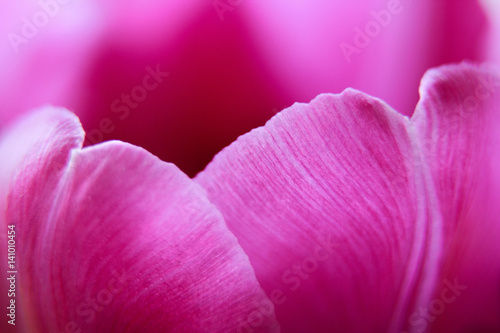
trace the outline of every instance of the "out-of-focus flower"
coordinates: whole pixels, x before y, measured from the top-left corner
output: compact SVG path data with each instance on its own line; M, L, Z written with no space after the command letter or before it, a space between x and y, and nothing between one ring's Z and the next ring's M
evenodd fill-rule
M488 59L497 63L500 63L500 2L493 0L481 0L485 12L489 17L490 27L489 27L487 36L488 40L485 46L487 54Z
M121 139L147 149L164 160L173 162L189 175L195 175L222 148L247 131L262 124L278 111L296 101L307 102L321 92L339 92L352 87L380 97L404 114L410 114L417 100L418 81L428 67L464 59L481 60L485 58L484 45L489 25L484 13L476 0L422 0L288 1L204 0L168 1L130 1L34 0L4 4L0 16L0 29L3 35L0 47L0 121L9 122L20 113L46 103L65 106L79 115L88 135L87 144L113 139ZM163 73L161 82L147 79L151 71Z
M496 146L500 138L500 78L493 69L465 64L434 69L424 76L420 90L421 98L411 120L379 100L351 89L338 95L322 94L308 104L296 104L271 119L266 125L243 136L220 153L193 181L172 165L158 160L142 149L116 141L80 149L84 135L73 115L52 109L31 116L3 135L0 145L0 205L0 223L4 229L13 224L19 239L18 255L19 319L39 330L112 332L116 331L273 332L305 332L488 332L500 329L500 205L500 154ZM6 249L4 233L0 246Z

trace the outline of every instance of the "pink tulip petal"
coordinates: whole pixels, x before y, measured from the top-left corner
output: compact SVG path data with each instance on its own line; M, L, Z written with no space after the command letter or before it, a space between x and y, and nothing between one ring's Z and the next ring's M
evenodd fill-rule
M421 144L431 166L443 218L444 253L441 276L434 300L427 307L431 319L422 320L423 315L413 316L413 324L416 329L432 323L432 332L500 332L500 153L498 145L500 141L500 75L492 69L485 66L480 68L466 64L459 66L447 66L428 72L422 82L421 93L422 97L412 120L420 138ZM447 290L446 280L452 282L456 280L465 290L459 290L454 294Z
M35 186L30 195L35 198L43 198L49 196L52 189L57 186L59 176L68 160L68 150L77 147L81 144L84 133L80 127L73 125L77 120L66 113L54 112L45 114L44 120L33 116L7 131L1 132L0 141L0 223L2 229L0 233L0 253L3 258L7 258L7 224L17 223L6 218L6 209L10 204L8 198L13 179L18 177L20 186L26 184L23 179L27 180L34 177L40 172L45 174L44 185L39 187ZM23 309L20 308L19 302L21 297L18 280L17 287L17 321L14 327L5 321L1 321L2 332L22 332L26 323L19 319ZM27 245L30 240L37 236L36 232L26 237L16 236L16 260L18 270L31 260L31 256L20 258L20 251L22 247ZM3 273L14 269L7 267L7 260L0 260L0 267ZM0 299L4 305L10 303L6 293L1 293ZM9 290L4 278L0 283L2 290ZM10 193L11 198L15 198L15 194ZM20 176L20 170L23 170L23 177ZM35 210L31 214L38 214ZM18 196L23 196L22 191ZM14 232L19 233L19 229Z
M309 104L296 104L277 115L263 127L243 136L219 154L196 179L206 190L209 198L219 209L250 259L259 281L275 305L276 315L284 332L398 332L407 312L428 299L434 287L438 251L439 235L430 229L429 222L440 224L427 195L429 174L416 169L410 135L407 129L409 120L378 100L353 90L347 90L339 95L322 94Z
M173 165L162 162L142 149L118 141L80 149L83 140L81 126L71 113L50 109L32 115L7 136L0 147L0 155L14 176L9 185L6 215L1 222L16 225L19 263L18 288L23 292L18 298L24 309L24 319L41 332L120 332L136 331L153 332L236 332L241 325L240 320L264 305L265 315L253 316L263 332L278 331L271 304L260 288L246 256L225 226L222 216L208 201L199 187ZM0 189L4 195L6 182L3 178ZM14 157L5 152L18 151Z

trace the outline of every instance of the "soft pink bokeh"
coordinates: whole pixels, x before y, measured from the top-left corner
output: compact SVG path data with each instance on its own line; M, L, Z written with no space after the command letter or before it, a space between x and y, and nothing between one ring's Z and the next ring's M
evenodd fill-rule
M20 34L24 17L30 18L41 10L37 1L25 1L1 5L0 28L5 37L0 40L0 122L8 122L23 112L46 103L67 107L79 115L87 132L100 132L104 135L95 134L93 141L120 139L143 147L165 160L173 162L190 175L200 171L219 150L250 129L262 124L278 111L297 101L307 102L320 93L329 92L338 93L350 86L384 99L397 110L410 115L418 99L418 83L426 68L463 59L482 60L486 58L485 46L489 24L486 16L475 0L431 0L417 1L401 0L399 5L393 1L364 0L350 1L232 1L226 12L218 13L212 1L192 0L179 2L143 1L136 0L103 2L75 0L62 4L56 14L25 44L19 45L19 53L15 52L7 37L11 32ZM158 66L171 74L122 120L111 109L112 102L142 83L147 66ZM359 54L353 54L349 63L339 47L342 42L353 44L357 26L363 29L373 18L371 11L385 10L391 6L399 10ZM104 123L105 133L99 129L104 118Z

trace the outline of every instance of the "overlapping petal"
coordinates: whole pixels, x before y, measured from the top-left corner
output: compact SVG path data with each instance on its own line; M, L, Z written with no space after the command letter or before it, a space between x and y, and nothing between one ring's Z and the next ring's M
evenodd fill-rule
M498 69L485 65L481 67L463 64L459 66L447 66L429 71L423 79L421 89L421 98L412 121L426 162L431 169L443 219L443 240L444 250L438 287L434 298L426 307L409 318L411 326L416 330L429 326L433 332L491 332L500 330L500 206L497 202L500 198L500 79ZM455 291L449 284L455 285Z
M498 80L490 68L463 64L432 70L424 77L420 92L422 97L412 120L399 115L379 101L350 89L339 95L321 95L307 105L297 104L279 114L263 127L241 137L218 155L196 179L206 190L210 199L220 210L252 262L259 280L276 306L277 317L285 332L328 331L370 332L407 330L411 332L455 332L461 330L475 332L497 330L500 323L499 207L495 200L500 199L499 154L496 145L500 140Z
M229 226L250 258L258 279L276 306L276 314L284 332L395 332L400 329L407 312L428 299L433 291L438 253L430 250L440 237L431 228L440 221L428 195L429 172L422 168L409 131L409 120L380 101L352 89L338 95L321 95L308 104L296 104L280 113L263 127L243 136L219 154L196 179L206 190L209 198L220 210Z
M17 321L28 323L30 331L49 332L79 331L108 332L142 331L153 332L221 332L236 331L240 325L239 319L255 309L255 304L270 303L260 288L247 258L225 225L222 216L208 201L199 187L173 165L162 162L142 149L117 141L82 149L83 132L75 116L66 111L49 108L27 118L16 128L4 135L0 149L2 161L1 198L8 198L0 203L2 228L14 223L17 237L18 291L17 304L23 315ZM260 318L262 331L278 331L272 308L268 306L266 316Z

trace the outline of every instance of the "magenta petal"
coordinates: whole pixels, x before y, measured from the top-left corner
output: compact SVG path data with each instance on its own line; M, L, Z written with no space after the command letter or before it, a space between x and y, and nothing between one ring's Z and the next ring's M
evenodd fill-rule
M422 81L421 93L422 97L412 121L420 139L422 149L430 164L443 219L443 234L444 254L441 275L434 302L427 305L429 309L433 305L429 320L422 320L423 314L412 318L416 329L430 323L434 332L500 332L500 151L498 145L500 141L500 75L491 68L463 64L459 66L449 66L429 71ZM450 282L456 281L462 288L454 295L446 292L447 286L446 279Z
M250 259L259 281L275 305L276 315L284 332L395 332L401 329L407 312L429 297L434 286L436 253L427 253L426 243L437 244L427 225L435 212L429 209L426 183L429 177L417 170L411 152L413 147L408 129L409 120L378 100L353 90L348 90L339 95L321 95L308 104L296 104L280 113L263 127L243 136L219 154L196 179L206 190L209 198L219 209Z
M162 162L142 149L120 142L111 142L80 150L82 131L76 117L65 111L49 109L32 115L5 137L0 145L0 157L7 163L1 167L12 171L0 183L2 212L7 204L5 215L1 215L2 229L7 224L16 224L18 247L18 287L21 292L18 299L23 311L23 319L40 332L125 332L132 331L155 332L223 332L236 331L250 313L263 332L279 330L273 314L272 305L260 288L247 258L225 225L222 216L208 201L199 187L173 165ZM6 184L9 188L7 202L5 200Z
M41 199L53 197L53 192L57 185L69 158L68 151L81 145L84 133L78 123L78 119L70 113L55 109L47 108L41 117L29 117L23 122L8 130L1 133L0 140L0 213L0 252L3 258L7 258L7 224L30 223L31 216L24 219L13 221L7 218L6 208L12 205L12 200L8 200L9 196L14 199L29 194L29 198L37 198ZM22 310L19 303L22 296L20 292L20 285L18 280L16 297L17 301L17 321L15 327L2 320L0 326L3 332L22 332L25 325L30 322L19 319ZM31 256L22 257L19 252L36 237L38 233L34 232L26 237L22 237L18 234L15 239L17 252L16 260L19 269L29 263ZM20 213L35 214L39 213L44 207L36 207L36 201L32 201L36 208L27 213L24 207L19 207ZM43 186L30 182L39 174L43 175ZM4 273L13 269L7 267L7 260L1 260L0 267ZM9 304L11 298L7 298L7 293L1 293L0 299L3 304ZM9 290L5 279L1 279L0 286L4 290ZM17 192L9 191L17 187ZM16 183L12 179L17 179ZM19 233L19 229L14 231Z

